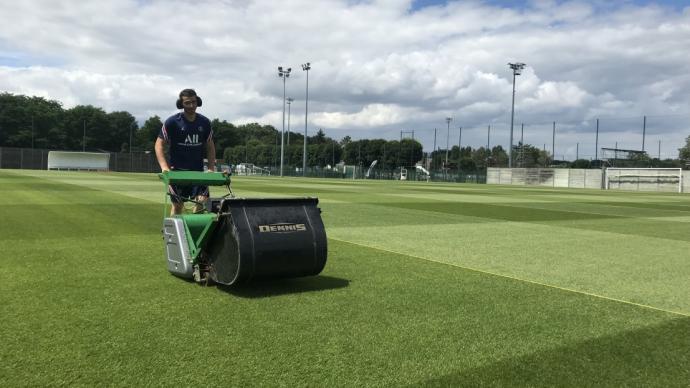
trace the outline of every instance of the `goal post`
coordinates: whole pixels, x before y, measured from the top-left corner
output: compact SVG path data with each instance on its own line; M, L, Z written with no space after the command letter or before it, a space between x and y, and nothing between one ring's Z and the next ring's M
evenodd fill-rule
M47 170L76 170L99 171L109 171L110 153L81 152L59 151L49 151L48 155L47 166Z
M605 190L613 189L638 191L676 192L681 193L683 185L683 176L681 168L622 168L610 167L606 168L605 181Z

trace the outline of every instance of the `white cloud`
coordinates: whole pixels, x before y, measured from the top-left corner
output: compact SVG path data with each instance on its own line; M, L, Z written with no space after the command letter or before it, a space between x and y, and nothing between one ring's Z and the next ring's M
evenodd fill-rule
M359 111L354 113L332 112L326 112L316 113L313 118L314 124L321 127L340 128L354 127L355 128L365 128L369 129L381 126L387 126L401 123L415 113L412 109L408 109L402 108L396 105L384 104L369 104Z
M548 81L540 84L534 96L525 98L523 102L524 109L529 109L540 110L545 112L554 111L559 111L563 108L572 108L576 109L581 107L588 95L573 82L552 82Z
M283 86L275 71L278 64L294 68L286 87L302 114L306 76L298 64L310 61L310 125L356 133L358 137L392 133L401 128L414 128L418 138L431 148L434 127L444 128L447 115L455 118L454 126L485 128L490 123L496 126L496 143L506 143L513 80L506 63L521 60L529 65L517 79L516 115L534 124L561 121L564 127L597 117L676 116L678 123L657 128L655 134L675 141L686 136L684 124L690 117L690 60L687 47L690 40L690 12L656 5L613 4L599 1L534 1L524 8L503 8L478 1L454 1L413 11L409 0L371 1L236 1L126 0L93 2L33 0L21 2L0 1L4 19L12 22L11 27L0 29L0 91L37 95L62 101L67 108L76 104L94 104L109 110L129 110L141 121L154 114L165 116L173 112L176 93L184 87L195 87L204 98L203 114L235 122L257 121L281 127ZM468 131L463 139L485 145L485 133ZM668 140L667 153L679 148ZM626 128L609 127L613 139L616 131Z

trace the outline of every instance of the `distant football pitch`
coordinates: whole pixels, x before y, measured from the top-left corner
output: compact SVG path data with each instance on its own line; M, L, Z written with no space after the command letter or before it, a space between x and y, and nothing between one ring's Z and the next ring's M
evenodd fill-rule
M253 284L237 288L205 287L174 277L166 271L161 233L163 186L154 174L94 173L0 170L0 371L0 386L99 385L138 386L594 386L687 387L690 381L690 199L689 195L432 183L235 177L232 189L241 197L318 196L328 237L329 255L325 271L317 277Z

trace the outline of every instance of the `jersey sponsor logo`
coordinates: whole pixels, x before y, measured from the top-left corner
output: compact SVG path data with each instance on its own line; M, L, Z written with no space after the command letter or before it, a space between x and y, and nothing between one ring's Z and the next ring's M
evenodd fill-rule
M196 145L200 144L199 139L199 135L197 134L189 134L185 139L185 145Z
M307 229L305 224L287 223L280 223L276 224L264 225L259 225L259 231L262 233L269 233L271 232L276 233L280 233L299 232L306 231Z

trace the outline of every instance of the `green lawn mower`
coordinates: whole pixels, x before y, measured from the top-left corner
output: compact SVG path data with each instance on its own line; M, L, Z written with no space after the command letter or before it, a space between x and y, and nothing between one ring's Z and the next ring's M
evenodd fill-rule
M318 198L236 198L230 187L230 176L223 173L183 171L168 171L158 175L165 185L166 192L162 234L164 239L167 268L172 274L206 284L212 281L219 284L232 285L262 279L290 278L317 275L325 268L327 256L327 242L325 230L318 206ZM166 216L170 203L168 189L169 184L189 185L225 186L229 192L222 198L211 198L201 206L202 211ZM191 198L182 200L194 202Z

